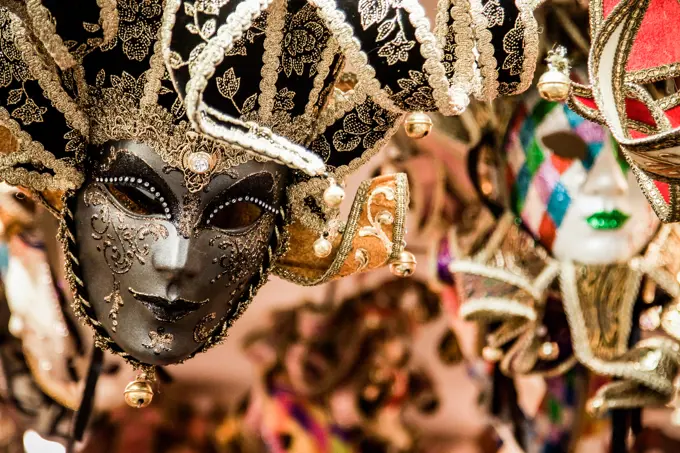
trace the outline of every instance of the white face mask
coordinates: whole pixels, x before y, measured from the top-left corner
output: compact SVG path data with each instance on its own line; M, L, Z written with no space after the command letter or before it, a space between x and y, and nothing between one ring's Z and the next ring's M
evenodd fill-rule
M527 228L557 259L592 264L605 264L627 261L642 250L653 237L659 225L659 221L637 184L634 176L619 153L618 147L606 129L579 117L565 105L538 101L518 113L511 127L505 149L508 155L508 187L513 211L520 217Z
M557 259L575 261L587 264L605 264L627 261L640 252L651 240L659 225L659 220L638 186L632 171L627 169L623 172L615 156L616 150L612 149L611 141L607 141L604 148L597 157L585 180L573 197L569 208L557 233L553 247L553 254Z

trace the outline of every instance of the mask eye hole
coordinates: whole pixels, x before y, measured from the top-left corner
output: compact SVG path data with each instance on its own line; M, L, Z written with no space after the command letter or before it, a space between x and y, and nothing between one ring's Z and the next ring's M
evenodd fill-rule
M584 160L588 157L588 145L580 136L573 132L569 131L558 131L547 135L542 138L543 145L552 151L556 155L562 158L571 160L575 159Z
M224 230L233 231L245 230L257 222L262 216L267 208L259 200L247 201L243 199L234 200L215 206L210 213L206 223L210 226Z
M164 208L162 204L162 200L157 198L148 190L133 185L117 184L106 184L106 186L109 192L121 207L133 214L146 216L151 215L165 215Z

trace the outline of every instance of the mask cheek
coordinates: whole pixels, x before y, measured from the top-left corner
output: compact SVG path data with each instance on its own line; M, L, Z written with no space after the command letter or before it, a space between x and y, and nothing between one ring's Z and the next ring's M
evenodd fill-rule
M132 299L128 291L129 287L138 287L140 291L153 292L157 289L149 287L149 282L157 282L158 278L152 264L153 250L169 236L168 229L159 221L146 221L127 215L119 210L107 196L104 188L98 185L89 185L78 195L74 212L76 224L75 231L78 247L78 261L86 293L81 295L89 300L92 310L88 315L95 318L113 335L120 333L122 324L129 324L131 320L140 319L136 314L139 307Z
M222 301L228 300L230 305L246 291L249 284L264 265L267 258L268 247L273 230L273 224L274 218L272 214L265 214L257 223L254 228L243 234L234 234L212 230L203 234L202 243L206 258L205 271L200 278L205 278L207 283L210 287L211 299L218 296Z

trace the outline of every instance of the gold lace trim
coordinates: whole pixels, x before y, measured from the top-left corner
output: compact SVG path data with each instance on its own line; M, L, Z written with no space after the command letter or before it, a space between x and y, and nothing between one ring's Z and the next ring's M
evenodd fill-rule
M452 19L452 31L455 41L455 56L456 60L454 64L454 78L457 84L465 83L469 83L469 90L479 91L481 82L480 75L476 73L475 69L476 65L475 48L475 36L473 28L473 21L470 8L468 1L455 0L449 14Z
M32 30L42 42L48 52L61 69L65 70L76 65L76 61L67 48L62 39L56 30L56 26L52 20L49 10L43 6L41 0L26 0L26 5L27 11L32 20Z
M645 84L673 78L680 76L680 62L676 62L656 67L642 69L640 70L628 72L625 77L625 81L638 84Z
M133 98L112 88L105 90L90 110L90 116L93 120L90 138L91 144L102 145L110 141L121 140L133 140L145 144L151 148L169 165L182 170L189 190L196 193L209 183L212 176L225 172L229 169L251 160L252 156L247 152L213 140L204 135L193 132L188 122L184 121L173 125L173 115L157 104L152 104L142 108L137 107ZM216 161L210 172L202 175L196 174L186 167L184 157L197 150L206 151Z
M102 46L110 43L118 36L119 17L117 7L117 0L97 0L97 4L100 8L100 21L103 31L103 41Z
M676 92L659 100L656 103L660 109L665 110L663 111L669 110L680 105L680 92Z
M524 52L523 58L522 71L519 84L513 93L503 93L506 94L513 94L523 92L531 86L533 80L539 53L539 38L538 25L533 13L536 7L536 0L519 0L516 2L520 13L520 18L524 27L524 44L523 48Z
M322 52L320 61L317 64L317 73L314 79L313 85L308 102L305 108L305 117L312 123L314 118L318 118L320 111L315 111L321 94L324 87L324 83L330 72L331 66L338 51L339 47L335 38L331 37L328 41L326 47ZM319 108L324 110L324 106L320 105ZM308 138L315 135L313 132Z
M480 0L470 0L470 11L473 21L473 28L476 39L476 46L478 54L478 64L482 79L481 91L479 94L480 100L490 101L496 98L499 93L499 89L497 61L494 55L495 50L492 41L492 32L488 29L489 24L487 19L483 13L483 8Z
M54 154L45 150L41 143L33 140L29 133L23 130L17 122L11 118L9 113L4 107L0 107L0 124L8 129L18 141L19 149L8 154L0 154L0 179L13 186L23 186L40 192L48 190L57 191L63 191L78 188L84 181L83 174L62 160L56 158ZM36 171L29 171L23 168L15 168L15 165L23 163L35 163L43 165L54 172L54 176Z
M149 67L144 76L146 80L144 87L143 95L139 105L143 108L150 106L157 105L160 90L162 83L162 79L166 71L165 62L163 55L163 40L162 36L163 32L162 26L158 32L158 38L153 47L153 53L150 58Z
M31 42L26 30L20 24L20 20L15 17L11 22L12 31L14 35L14 41L17 48L21 53L33 76L38 82L46 96L57 110L64 114L64 117L71 127L73 127L86 137L89 135L89 120L85 114L63 89L55 67L50 67L49 63L43 59L36 52L36 48L35 44Z
M262 78L260 82L259 109L260 117L265 123L270 121L274 110L274 102L277 91L277 82L279 74L278 70L281 63L281 53L283 50L283 33L287 10L287 0L274 1L270 9L266 34L264 45L263 62L264 64L261 71Z

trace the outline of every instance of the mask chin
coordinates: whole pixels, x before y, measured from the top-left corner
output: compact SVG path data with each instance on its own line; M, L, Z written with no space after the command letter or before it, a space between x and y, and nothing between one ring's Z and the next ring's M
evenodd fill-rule
M76 259L71 262L79 295L84 298L83 313L96 330L98 339L135 362L151 365L167 365L181 362L216 343L249 302L266 275L273 261L282 222L278 213L283 202L287 170L279 164L250 161L230 169L228 174L217 174L201 192L188 191L182 170L168 167L150 147L134 142L113 142L93 166L91 179L86 182L70 203L74 216L72 224L64 226L71 231L75 241L69 244Z

